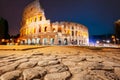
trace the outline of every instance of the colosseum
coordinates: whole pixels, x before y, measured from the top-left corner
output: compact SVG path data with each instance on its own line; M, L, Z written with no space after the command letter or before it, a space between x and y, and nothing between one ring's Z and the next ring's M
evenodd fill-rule
M26 6L24 10L22 19L21 26L22 26L20 30L20 39L19 37L20 44L29 44L27 45L33 44L50 45L88 45L89 41L89 39L88 28L81 24L70 22L55 22L51 23L49 19L48 21L45 16L44 11L41 6L39 2L39 0L34 0L34 1Z

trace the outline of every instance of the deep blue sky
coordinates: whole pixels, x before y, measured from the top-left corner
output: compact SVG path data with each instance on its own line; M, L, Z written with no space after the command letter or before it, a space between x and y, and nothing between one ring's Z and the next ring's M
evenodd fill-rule
M40 2L42 6L43 7L45 12L46 18L51 20L51 22L58 21L67 21L76 22L84 25L88 27L90 35L106 34L113 33L114 31L114 22L120 18L120 0L40 0ZM18 34L21 26L20 27L20 22L22 18L22 13L25 6L33 0L0 0L0 16L8 20L9 26L9 33L12 35Z

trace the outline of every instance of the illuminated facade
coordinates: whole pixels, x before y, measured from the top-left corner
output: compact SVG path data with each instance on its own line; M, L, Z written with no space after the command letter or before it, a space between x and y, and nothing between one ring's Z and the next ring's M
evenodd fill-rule
M23 16L21 24L22 26L20 30L20 36L19 40L21 44L35 44L50 45L54 45L52 44L59 45L57 44L62 45L68 45L72 44L81 45L87 45L88 43L88 31L87 27L86 27L83 25L75 23L69 22L58 22L50 23L50 20L46 20L43 9L42 9L40 5L39 0L36 0L30 4L24 9Z

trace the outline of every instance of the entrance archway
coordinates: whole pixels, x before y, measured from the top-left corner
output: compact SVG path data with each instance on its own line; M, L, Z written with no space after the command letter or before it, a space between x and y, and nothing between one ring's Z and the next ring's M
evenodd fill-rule
M32 44L35 44L36 42L36 40L34 39L32 39Z
M58 43L60 46L62 42L61 43L61 39L60 40L59 38Z
M29 38L28 40L28 45L30 45L31 44L31 40Z
M54 39L52 38L51 37L50 42L51 45L54 44Z
M43 45L47 45L47 38L43 38Z
M36 44L40 44L40 38L37 38L36 40Z
M23 42L24 44L28 44L28 40L26 38Z
M64 45L68 45L68 41L66 37L64 40Z

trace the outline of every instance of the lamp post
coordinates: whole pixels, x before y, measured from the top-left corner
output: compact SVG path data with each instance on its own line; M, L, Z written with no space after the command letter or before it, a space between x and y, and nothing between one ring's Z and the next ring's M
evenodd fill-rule
M116 44L116 40L114 35L112 35L112 40L114 43L115 44Z
M119 44L119 40L120 39L116 38L117 43Z

